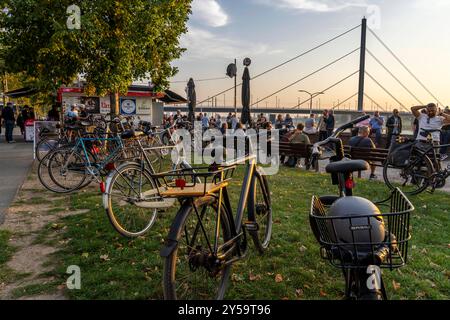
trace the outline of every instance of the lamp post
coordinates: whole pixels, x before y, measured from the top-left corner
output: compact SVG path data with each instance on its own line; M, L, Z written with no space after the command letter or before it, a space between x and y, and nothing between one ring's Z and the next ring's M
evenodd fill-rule
M326 93L322 92L311 93L305 90L300 90L297 92L301 92L306 93L310 95L310 113L312 113L312 102L314 97L325 94Z

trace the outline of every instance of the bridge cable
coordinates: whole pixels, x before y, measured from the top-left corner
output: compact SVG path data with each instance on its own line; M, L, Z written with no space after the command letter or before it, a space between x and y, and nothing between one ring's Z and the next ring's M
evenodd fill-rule
M409 109L404 106L395 96L383 86L382 86L380 82L379 82L371 75L366 71L366 75L368 76L382 89L393 99L401 106L406 110L409 111Z
M325 92L340 84L353 76L359 73L359 70L357 70L346 77L342 79L325 89L320 92ZM290 108L291 109L295 109L297 108L306 102L310 101L310 98L300 103L295 106ZM312 98L314 98L318 96L318 94L315 95L314 94Z
M374 31L369 28L368 27L369 30L378 41L388 50L391 54L405 69L422 87L424 89L441 105L444 106L436 96L431 93L431 92L418 78L399 58L380 38L376 35Z
M258 74L250 79L252 80L256 79L266 74L287 64L293 61L314 51L332 42L357 29L361 26L361 24L348 30L322 43L288 60L284 61L284 62L273 67L259 74ZM204 103L212 98L216 97L234 89L234 86L214 95L211 97L202 101L196 103L199 104ZM242 86L242 82L237 85L237 87Z
M343 101L339 103L335 106L330 109L333 110L336 108L337 108L343 104L350 100L354 97L358 95L358 92L354 94L348 98Z
M367 48L367 51L377 63L381 65L384 69L387 72L406 90L419 104L423 105L424 103L402 83L386 66L369 50Z
M379 108L380 108L384 111L387 112L385 108L384 108L378 103L369 96L368 94L364 93L365 97L366 97L372 102Z
M357 48L335 60L322 67L307 75L297 80L282 88L263 98L250 105L251 106L253 106L289 88L310 77L329 67L334 64L344 59L354 53L360 50L360 48Z
M229 79L229 77L218 77L214 78L196 79L198 80L194 79L195 81L196 82L214 81L219 80ZM173 84L178 83L186 83L189 81L180 80L174 80L176 81L171 81L169 82Z

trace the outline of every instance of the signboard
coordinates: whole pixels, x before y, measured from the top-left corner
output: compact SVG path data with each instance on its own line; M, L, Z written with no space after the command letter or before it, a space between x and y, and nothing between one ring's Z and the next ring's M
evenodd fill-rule
M152 100L150 99L139 99L137 102L137 113L140 115L151 115L152 105Z
M136 103L136 99L134 98L120 98L120 114L123 115L135 115L137 110Z
M98 97L81 97L80 100L82 105L83 103L86 107L86 111L90 114L99 114L100 112L100 98Z
M100 104L100 113L103 114L109 114L111 112L110 107L110 103L105 101L102 101Z

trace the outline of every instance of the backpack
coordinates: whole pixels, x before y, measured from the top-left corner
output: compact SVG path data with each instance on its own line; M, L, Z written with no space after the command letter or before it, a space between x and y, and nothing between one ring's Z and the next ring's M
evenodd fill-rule
M388 158L387 158L389 165L391 165L395 167L405 167L409 164L409 160L411 155L412 148L415 143L415 141L411 142L401 143L396 142L392 144L390 149L389 150Z

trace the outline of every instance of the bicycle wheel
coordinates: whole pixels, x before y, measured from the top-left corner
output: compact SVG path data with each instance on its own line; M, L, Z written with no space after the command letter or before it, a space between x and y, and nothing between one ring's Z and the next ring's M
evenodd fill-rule
M50 178L49 167L49 157L53 154L49 153L39 162L37 171L39 180L44 187L48 190L57 193L66 193L67 189L61 187L54 183L51 177Z
M263 254L269 245L272 231L272 213L270 193L269 187L266 176L262 175L256 168L255 173L249 194L248 205L248 215L249 225L253 227L248 229L256 248L260 254Z
M428 156L424 156L413 152L410 159L410 163L407 167L400 168L393 166L386 161L383 167L383 177L386 184L391 190L395 189L397 187L406 194L411 195L415 195L421 193L429 186L431 177L434 171L434 167Z
M89 174L87 170L85 162L83 158L79 153L72 149L59 149L53 152L52 152L47 164L51 180L66 193L72 192L78 189L91 180L86 181L87 177Z
M231 257L228 256L235 253L234 244L228 245L229 248L219 249L219 253L225 257L219 258L214 255L215 233L219 203L215 197L208 196L194 200L195 205L188 199L179 210L169 233L168 246L163 249L161 254L165 259L163 278L164 295L165 299L173 300L177 299L186 300L195 299L223 299L229 279L231 265L223 262ZM231 239L231 227L228 214L225 207L220 205L220 221L219 236L216 243L219 248Z
M59 142L57 138L45 138L45 139L38 141L40 142L36 145L35 152L36 159L40 162L47 154L54 150L59 146Z
M138 203L161 201L157 191L155 183L149 172L138 164L132 163L128 163L123 165L109 175L107 179L106 187L106 191L104 195L104 205L109 219L115 230L125 237L137 237L144 234L151 228L155 221L157 216L157 209L152 209L140 207Z

